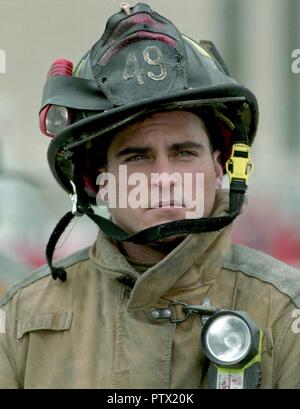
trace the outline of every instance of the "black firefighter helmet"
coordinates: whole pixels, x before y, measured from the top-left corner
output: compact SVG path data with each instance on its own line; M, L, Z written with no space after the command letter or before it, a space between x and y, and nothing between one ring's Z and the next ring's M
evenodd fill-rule
M239 213L242 205L250 168L249 149L256 133L258 118L257 100L251 91L237 83L230 75L225 63L213 43L206 41L197 42L180 33L170 21L156 13L147 4L139 3L133 7L123 3L119 12L109 18L102 36L85 55L74 70L71 62L63 59L56 60L50 69L44 89L40 118L41 131L52 138L48 151L48 160L52 173L61 186L72 195L75 206L57 225L48 243L46 254L54 278L65 279L65 271L52 267L52 256L58 237L75 214L87 214L109 236L118 241L128 240L138 243L149 243L175 234L218 230L231 222ZM95 202L97 191L96 180L99 161L90 159L105 156L107 147L114 133L122 127L150 113L168 110L180 110L191 111L200 115L209 131L214 147L220 149L222 162L230 176L230 207L228 216L174 221L146 229L131 236L117 225L94 213L92 206Z

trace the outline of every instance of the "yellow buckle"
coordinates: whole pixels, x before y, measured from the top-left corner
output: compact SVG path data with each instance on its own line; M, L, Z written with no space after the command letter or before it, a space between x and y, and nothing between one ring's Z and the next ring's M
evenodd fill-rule
M245 144L238 143L232 146L232 153L230 157L226 163L226 170L229 177L230 183L232 179L239 179L247 182L248 178L252 172L254 168L254 166L250 158L250 147Z

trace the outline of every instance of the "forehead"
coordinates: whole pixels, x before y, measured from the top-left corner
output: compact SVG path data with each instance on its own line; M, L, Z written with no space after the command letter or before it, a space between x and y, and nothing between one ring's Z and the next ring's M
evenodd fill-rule
M172 111L168 112L159 112L151 115L128 126L115 134L110 147L110 151L120 147L131 145L139 146L147 143L147 145L165 141L166 143L177 142L188 139L194 141L208 142L208 135L203 120L193 113L184 111ZM156 136L160 138L155 138Z

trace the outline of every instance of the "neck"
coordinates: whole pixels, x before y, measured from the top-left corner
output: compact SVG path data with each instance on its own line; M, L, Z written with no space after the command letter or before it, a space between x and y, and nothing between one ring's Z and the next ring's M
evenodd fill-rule
M179 235L174 237L161 240L160 242L148 244L138 244L130 242L123 242L119 243L119 247L122 253L131 259L138 263L148 264L155 264L162 260L165 256L171 252L187 235Z

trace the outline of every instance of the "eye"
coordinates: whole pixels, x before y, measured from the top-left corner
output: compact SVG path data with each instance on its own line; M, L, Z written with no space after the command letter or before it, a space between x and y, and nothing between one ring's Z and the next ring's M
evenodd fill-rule
M138 154L131 156L125 159L125 162L135 161L139 161L143 160L147 158L146 155L142 154Z
M177 156L181 157L186 158L193 156L195 157L198 156L196 152L188 151L181 151L177 153Z

